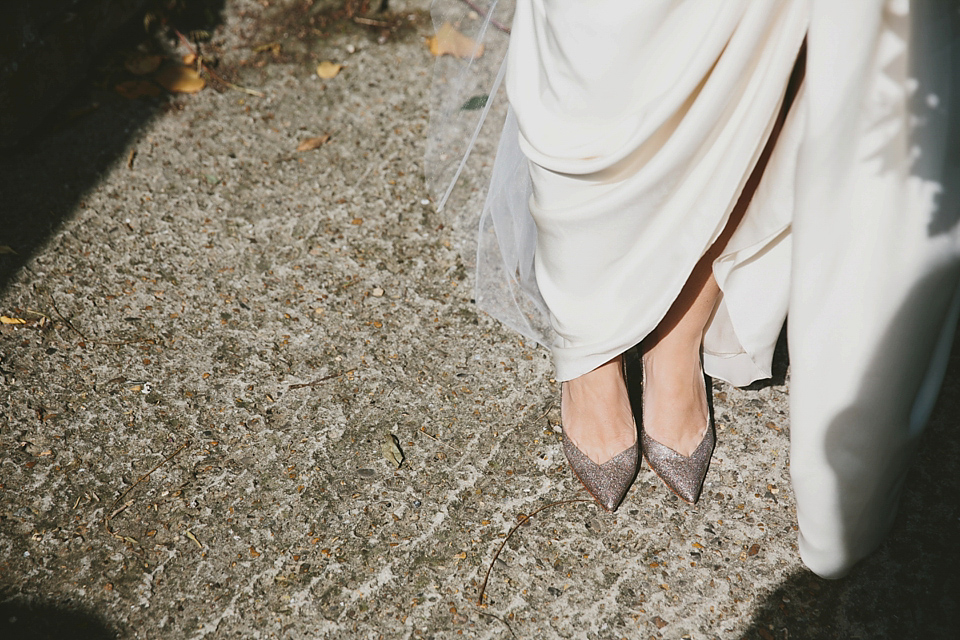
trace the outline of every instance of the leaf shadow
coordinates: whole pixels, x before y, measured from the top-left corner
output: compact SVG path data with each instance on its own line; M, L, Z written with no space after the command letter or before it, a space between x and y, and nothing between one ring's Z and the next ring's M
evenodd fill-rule
M905 373L915 352L933 352L939 333L937 307L951 303L943 292L957 290L957 272L948 265L919 282L908 296L887 331L865 375L855 402L830 425L827 437L828 459L842 488L839 508L849 554L863 553L864 542L887 530L893 513L889 510L865 508L866 513L878 512L877 521L863 519L864 503L885 501L903 483L900 505L889 536L873 554L860 561L849 575L837 581L825 580L805 569L794 572L763 600L742 640L764 639L816 640L838 638L949 638L960 628L960 558L953 548L960 532L960 479L960 433L956 428L956 417L960 411L960 342L954 343L936 408L917 446L917 452L909 471L892 461L882 442L889 442L910 419L895 398L899 393L913 398L923 377ZM876 469L884 469L865 494L862 479Z
M12 113L25 112L24 106L46 113L41 117L25 116L22 126L29 128L12 147L4 149L0 157L0 244L12 248L15 253L0 252L0 292L5 291L20 272L67 220L86 208L84 198L115 163L123 161L139 131L161 113L177 106L169 97L123 99L109 87L97 87L94 82L95 70L107 60L143 40L144 2L130 20L106 34L98 33L94 42L84 30L84 24L97 17L81 15L75 19L79 26L65 34L56 31L29 62L50 77L37 80L38 87L58 83L74 88L45 93L42 100L28 90L13 93ZM200 25L209 30L222 23L224 0L202 0L191 3L178 18L178 26L187 31ZM44 27L59 14L48 16L38 7L36 24L23 26L37 29L37 38L45 35ZM108 3L89 2L80 9L105 12ZM72 56L83 61L70 60L69 74L58 64Z
M19 640L114 640L120 636L102 617L95 613L68 604L15 599L0 603L0 637Z

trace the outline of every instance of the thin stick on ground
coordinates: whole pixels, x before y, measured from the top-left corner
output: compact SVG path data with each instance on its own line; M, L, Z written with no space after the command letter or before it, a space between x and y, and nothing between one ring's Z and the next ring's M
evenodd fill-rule
M352 369L348 371L332 374L323 377L317 380L307 383L296 384L288 385L288 391L291 390L316 386L328 381L356 371L356 369Z
M508 622L503 618L494 614L481 611L480 610L479 614L485 616L493 618L499 621L506 626L507 629L510 633L513 638L517 637Z
M388 28L392 25L387 22L365 18L355 16L352 18L355 23L370 26L380 27L384 28Z
M83 340L95 344L106 346L122 346L131 344L135 344L147 342L151 342L153 340L148 338L142 339L118 341L105 341L89 338L73 325L59 310L51 293L48 290L47 294L50 299L53 309L57 316L73 331Z
M555 405L555 403L552 399L548 404L545 410L533 421L534 423L539 422L543 418L548 415Z
M477 605L482 607L485 590L494 565L498 558L503 548L518 528L527 522L535 515L547 509L560 506L581 502L593 503L595 500L588 498L581 498L553 502L545 505L528 514L523 514L519 516L519 520L508 533L495 553L486 572L485 576L479 591Z
M59 310L51 293L50 294L48 290L48 297L50 298L51 304L56 314L66 325L69 328L73 331L85 341L88 341L88 338L71 323Z
M124 538L111 530L109 526L109 520L132 504L134 500L130 500L119 508L115 508L132 490L161 467L179 454L191 443L188 438L179 448L145 473L116 499L111 507L111 513L104 518L104 525L108 533L115 537Z
M486 17L488 11L483 9L471 0L461 0L472 9L483 17ZM510 34L511 32L510 28L504 25L495 19L491 17L490 22L494 27L505 33Z
M462 451L445 442L437 437L431 434L426 431L425 427L421 427L418 432L419 433L437 442L443 446L449 448L458 453L462 455Z

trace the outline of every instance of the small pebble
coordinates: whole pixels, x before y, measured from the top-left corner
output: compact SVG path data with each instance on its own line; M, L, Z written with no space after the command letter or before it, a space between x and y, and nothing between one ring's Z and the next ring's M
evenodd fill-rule
M374 287L371 292L371 295L375 297L379 297L383 296L384 292L383 288L378 287Z
M430 204L430 200L428 199L422 199L420 202L421 205L428 205Z

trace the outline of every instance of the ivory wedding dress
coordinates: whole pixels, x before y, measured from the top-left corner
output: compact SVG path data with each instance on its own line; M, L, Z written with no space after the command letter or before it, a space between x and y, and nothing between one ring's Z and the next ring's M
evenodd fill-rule
M705 373L739 386L769 376L773 349L787 313L791 371L791 474L797 498L801 557L819 575L837 578L878 545L892 523L907 465L939 390L960 309L960 124L960 8L951 0L768 0L592 0L517 0L505 63L497 65L497 30L489 24L511 10L494 2L485 16L457 14L459 3L436 3L437 22L451 22L489 47L484 58L439 66L434 134L428 147L427 176L444 201L492 101L479 112L464 112L461 105L483 86L496 88L504 77L510 105L479 227L477 304L507 324L552 349L559 380L575 378L640 342L663 318L694 266L720 233L773 128L801 45L807 41L806 74L745 217L712 269L723 295L704 337Z

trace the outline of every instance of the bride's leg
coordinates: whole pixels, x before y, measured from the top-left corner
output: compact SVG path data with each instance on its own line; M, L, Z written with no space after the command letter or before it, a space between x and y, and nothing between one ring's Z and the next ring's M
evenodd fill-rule
M692 453L702 439L707 418L700 360L702 337L720 295L720 289L712 273L712 264L721 253L744 215L766 165L782 123L781 116L722 233L698 262L668 313L643 343L644 361L644 429L650 437L684 455ZM562 420L567 436L594 462L601 464L633 444L636 432L619 356L590 372L563 384L561 404Z
M690 455L702 440L707 419L707 409L700 363L702 336L720 295L720 289L712 273L712 264L726 245L743 216L760 179L779 129L777 126L755 170L746 183L743 193L722 233L697 264L668 313L643 344L644 360L643 427L650 437L684 455ZM636 432L619 356L590 372L563 384L561 407L563 425L568 437L594 462L601 464L633 444Z
M743 217L760 181L791 105L804 76L806 43L803 44L788 85L787 94L769 139L733 210L723 231L696 265L676 300L662 321L644 342L644 429L650 437L684 455L690 455L702 440L707 419L707 409L700 365L700 353L703 334L720 296L720 290L712 272L713 263L726 246ZM619 357L576 379L563 383L561 409L565 434L594 462L601 464L632 445L637 436Z
M702 337L720 296L720 290L712 272L712 264L724 249L743 217L769 158L780 127L776 127L754 171L751 175L722 233L696 265L683 288L664 318L643 343L644 382L643 403L644 420L643 427L649 437L688 457L701 442L708 416L700 360Z
M721 292L712 272L713 262L720 256L742 219L759 184L804 73L805 43L801 50L778 118L756 166L748 179L724 229L715 242L698 262L676 300L664 318L643 344L644 360L643 428L650 437L683 455L689 456L701 442L708 416L700 360L703 334L716 306Z
M668 314L643 345L644 384L643 405L644 418L643 427L649 437L688 457L701 442L708 417L706 400L700 364L700 350L703 333L719 297L720 291L711 271L713 261L708 254L698 264Z

